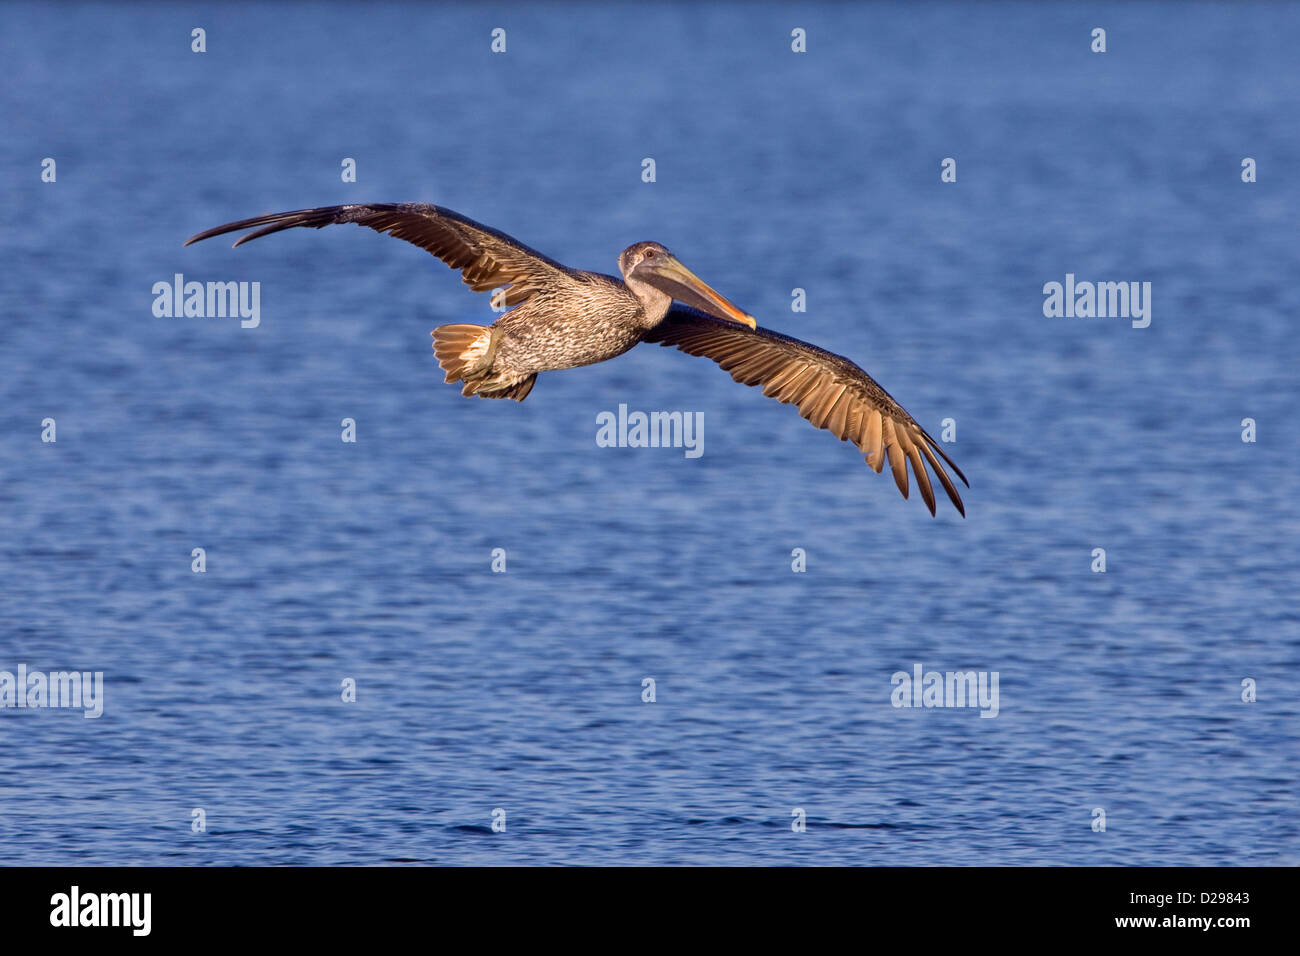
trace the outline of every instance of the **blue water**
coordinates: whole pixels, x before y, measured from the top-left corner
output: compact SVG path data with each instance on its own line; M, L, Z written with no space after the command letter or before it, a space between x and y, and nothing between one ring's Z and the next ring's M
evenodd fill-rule
M243 7L5 5L0 11L0 202L0 669L103 671L104 711L0 709L0 862L15 864L507 864L1299 864L1300 656L1296 257L1300 10L1296 5L950 5L893 6ZM526 403L469 400L441 381L427 334L438 323L492 320L488 303L420 249L352 227L285 233L232 251L224 239L182 249L195 231L257 213L341 202L431 200L493 225L569 264L609 272L628 243L655 238L768 326L853 357L934 433L956 421L950 452L971 479L965 521L943 502L937 520L849 449L705 361L648 345L602 366L542 375ZM1152 323L1043 317L1043 283L1082 279L1152 282ZM893 708L891 675L915 666L999 673L1000 710ZM703 412L705 451L596 447L596 414L618 408ZM152 284L185 279L260 282L262 321L154 317ZM1108 29L1108 52L1089 52L1092 27ZM507 29L507 53L490 52L492 28ZM808 53L790 52L792 28L806 29ZM957 159L958 182L940 183L943 158ZM340 181L343 157L357 160L358 183ZM193 27L206 28L207 53L190 52ZM1245 156L1257 160L1258 183L1240 181ZM42 158L57 160L57 182L40 181Z

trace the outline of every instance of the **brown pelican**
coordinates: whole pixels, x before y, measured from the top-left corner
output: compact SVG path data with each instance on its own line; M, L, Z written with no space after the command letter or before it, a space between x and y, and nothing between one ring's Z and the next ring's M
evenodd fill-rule
M689 354L711 358L743 385L762 385L764 394L797 406L809 423L855 443L878 474L887 458L904 499L909 494L908 460L930 514L935 514L935 498L924 462L928 462L957 510L964 516L964 503L936 454L970 487L963 474L930 435L892 397L852 361L794 338L758 328L754 319L700 280L658 242L637 242L621 252L618 262L623 278L570 269L502 233L442 207L421 203L344 205L271 214L222 225L192 236L185 245L234 231L254 230L233 245L291 228L354 222L418 245L460 272L473 291L500 289L493 303L510 307L493 325L450 324L433 330L433 349L448 382L463 382L463 394L524 401L540 372L584 366L614 358L641 342L673 346Z

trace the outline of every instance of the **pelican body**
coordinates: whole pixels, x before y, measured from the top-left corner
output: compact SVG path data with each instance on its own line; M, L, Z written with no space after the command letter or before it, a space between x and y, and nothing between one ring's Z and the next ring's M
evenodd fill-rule
M908 497L908 461L931 515L936 511L926 461L963 517L965 508L939 457L968 485L963 474L926 431L865 372L849 360L792 337L758 328L755 319L703 282L660 243L644 241L628 246L617 259L622 277L570 269L498 231L441 207L423 203L346 205L271 214L222 225L192 236L185 244L236 231L253 230L233 245L290 228L353 222L419 245L452 267L474 291L497 290L493 303L509 308L493 325L450 324L432 330L434 353L449 382L462 382L462 394L524 401L541 372L585 366L617 357L643 341L711 358L743 385L763 385L763 393L798 407L811 424L857 444L877 473L887 458L902 496Z
M433 331L435 353L450 382L464 381L463 394L491 398L507 397L522 401L530 391L539 372L572 368L606 361L631 349L664 319L672 305L673 295L664 289L674 288L679 296L693 296L715 314L755 329L757 323L697 278L658 242L639 242L627 248L618 258L623 281L598 273L564 269L489 327L474 325L446 325Z

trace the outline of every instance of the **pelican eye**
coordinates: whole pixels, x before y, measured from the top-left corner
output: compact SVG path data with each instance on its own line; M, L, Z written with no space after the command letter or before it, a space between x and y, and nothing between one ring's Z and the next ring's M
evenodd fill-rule
M656 254L656 250L652 249L646 249L643 254L643 259L649 259L653 258Z

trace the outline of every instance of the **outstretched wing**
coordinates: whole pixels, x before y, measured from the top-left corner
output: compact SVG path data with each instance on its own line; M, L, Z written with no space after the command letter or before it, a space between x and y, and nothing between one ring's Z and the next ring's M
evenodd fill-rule
M644 341L675 347L687 353L712 359L743 385L763 385L763 394L797 406L809 423L855 443L878 474L887 457L900 492L906 498L909 492L907 461L911 463L922 496L932 515L935 511L935 498L924 462L928 462L960 514L965 515L962 499L939 458L946 462L968 488L968 480L935 441L885 390L852 361L802 341L762 328L752 330L737 323L720 320L676 303L663 321L644 336Z
M247 241L295 227L321 228L330 224L355 223L418 245L462 273L463 281L477 292L508 286L501 304L511 306L573 271L503 233L442 207L421 203L345 205L268 214L211 228L188 239L185 245L227 233L250 229L255 230L234 243L236 247Z

